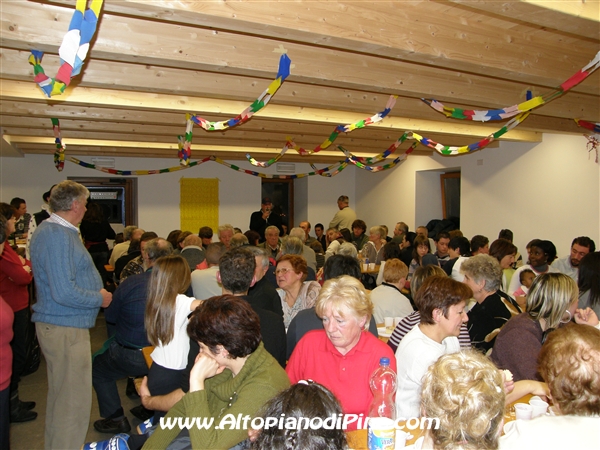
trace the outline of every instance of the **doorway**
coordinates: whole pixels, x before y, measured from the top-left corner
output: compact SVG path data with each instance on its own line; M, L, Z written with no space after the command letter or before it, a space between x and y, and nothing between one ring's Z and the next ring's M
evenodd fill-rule
M294 194L294 187L293 180L279 179L265 179L261 179L261 199L265 197L269 197L272 199L273 207L273 212L279 214L282 220L282 224L286 226L288 231L294 222L294 208L293 204Z

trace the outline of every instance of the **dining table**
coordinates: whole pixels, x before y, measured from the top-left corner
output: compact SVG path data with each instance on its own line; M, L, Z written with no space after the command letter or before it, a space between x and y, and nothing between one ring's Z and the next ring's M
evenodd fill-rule
M351 450L359 450L368 449L368 441L367 443L368 432L366 428L364 429L354 430L346 433L348 445ZM517 403L528 403L532 396L531 394L527 394L505 407L504 414L504 424L515 420L514 405ZM406 421L399 421L398 425L405 428L403 430L410 434L407 438L405 446L413 445L419 438L425 434L426 430L419 428L412 430L407 427Z

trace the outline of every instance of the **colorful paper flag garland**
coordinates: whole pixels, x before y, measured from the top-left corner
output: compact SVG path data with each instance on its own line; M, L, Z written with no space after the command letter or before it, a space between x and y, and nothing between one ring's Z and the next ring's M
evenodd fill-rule
M594 123L587 121L579 119L574 119L578 126L588 129L594 132L595 133L600 134L600 123Z
M54 162L56 169L60 172L64 169L65 153L66 146L62 142L60 127L59 119L55 118L51 118L55 140L56 150L54 154Z
M272 81L264 92L250 105L241 113L236 117L223 121L215 122L209 121L201 117L195 115L187 114L186 119L187 123L185 137L178 136L178 142L179 150L178 154L181 165L187 165L191 157L191 145L193 134L193 123L198 125L207 131L221 131L245 123L257 112L264 108L281 86L285 80L290 74L291 60L285 53L280 56L278 72L276 78Z
M263 178L276 179L294 179L317 175L332 176L338 173L347 166L348 162L337 162L329 166L322 169L318 169L312 165L313 171L308 173L291 175L266 174L241 168L238 166L229 163L215 156L210 156L197 161L190 161L188 165L184 166L178 166L156 170L122 170L97 166L93 164L82 161L74 157L70 157L69 161L82 167L95 170L114 175L121 176L136 176L153 175L173 172L190 168L204 163L210 161L216 162L239 172ZM330 172L335 168L335 172Z
M338 125L326 140L312 150L308 150L298 146L293 143L292 139L288 137L287 141L279 155L265 162L258 161L248 153L246 157L251 164L255 166L264 168L268 167L281 159L290 148L294 148L300 155L305 156L311 155L329 147L337 138L342 132L348 133L381 121L387 116L395 105L397 96L391 94L384 110L370 117L363 119L351 124L342 125Z
M69 26L69 30L65 36L59 49L61 64L55 78L51 78L46 75L41 64L44 52L32 49L28 62L34 66L35 81L47 97L62 94L72 79L80 73L85 59L89 50L90 42L96 31L97 23L104 0L92 0L90 8L86 10L87 0L77 0L76 7Z
M485 122L492 120L504 120L515 116L523 112L532 110L559 97L575 86L579 84L600 67L600 52L598 52L594 58L583 68L564 82L556 89L541 96L537 96L519 104L495 110L474 110L448 107L434 99L427 99L423 98L422 101L426 103L434 109L450 118Z

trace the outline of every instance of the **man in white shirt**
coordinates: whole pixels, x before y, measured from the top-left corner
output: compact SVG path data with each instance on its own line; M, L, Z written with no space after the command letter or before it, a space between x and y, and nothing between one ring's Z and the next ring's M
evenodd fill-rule
M206 269L197 269L191 272L191 284L194 296L197 300L204 300L214 296L221 295L222 291L222 286L217 279L217 273L219 269L218 264L221 257L226 251L225 245L222 242L210 244L207 248L205 256L209 267Z
M587 254L595 251L595 244L593 240L586 236L581 236L574 239L571 246L571 251L570 255L559 259L552 263L552 266L560 272L567 275L572 278L577 282L578 278L578 269L581 259Z

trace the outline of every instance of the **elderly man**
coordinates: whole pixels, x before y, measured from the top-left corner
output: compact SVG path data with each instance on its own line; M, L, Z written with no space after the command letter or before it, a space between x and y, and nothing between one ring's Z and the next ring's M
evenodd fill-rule
M147 294L152 268L158 258L170 255L173 251L171 244L163 238L156 238L147 242L142 253L146 272L128 277L115 291L112 304L104 311L107 322L114 324L115 336L103 353L96 355L93 362L92 373L93 385L97 395L101 419L94 422L94 427L98 432L115 434L129 431L131 428L122 408L117 388L116 381L127 376L137 377L148 374L148 368L141 350L142 348L150 345L147 339L144 321Z
M183 242L183 247L180 254L187 261L191 271L195 270L197 265L201 263L205 260L205 252L202 246L202 242L201 238L197 235L192 234L186 237Z
M226 251L224 244L219 242L210 244L206 251L206 261L209 267L205 269L196 269L192 271L191 278L191 285L195 299L203 300L221 294L222 287L217 279L218 266L219 260Z
M272 261L274 263L280 251L280 242L279 238L280 232L278 228L274 226L268 226L265 231L265 241L258 246L265 249L269 257Z
M572 278L577 282L578 280L578 270L581 259L586 255L595 251L595 242L587 236L581 236L574 239L572 242L570 255L559 259L552 263L552 267L556 268L560 272L567 275Z
M134 225L130 225L125 227L123 231L123 236L124 242L117 244L113 247L111 255L109 260L109 264L114 268L117 260L122 256L128 253L129 248L131 241L137 239L139 240L144 232L144 230L138 228Z
M289 237L298 237L303 243L303 250L302 255L305 259L309 267L310 267L316 272L317 268L316 259L316 255L314 250L305 243L306 235L305 231L301 228L292 228L289 233Z
M355 211L349 207L349 200L348 196L343 195L338 198L337 203L339 210L335 215L329 225L329 228L334 228L341 229L346 228L351 230L352 224L357 218Z
M225 247L228 251L230 248L230 243L232 238L235 233L233 226L229 224L225 224L218 227L218 239Z
M306 239L304 239L305 244L309 246L310 246L312 242L316 241L317 239L310 236L311 226L310 222L306 221L302 221L301 223L300 221L299 227L304 230L306 237Z
M397 222L393 231L393 235L392 242L399 244L402 244L404 238L409 231L409 228L407 224L403 222Z
M37 302L33 307L34 313L32 317L43 354L47 363L48 391L45 432L45 449L80 448L84 442L90 419L92 399L92 366L89 328L94 327L100 307L109 307L113 296L103 288L103 283L89 253L82 242L77 228L85 213L89 190L82 185L72 181L62 181L53 190L50 199L51 217L39 225L31 240L31 251L33 270L36 278Z
M269 226L276 226L282 236L283 232L281 216L273 212L273 206L271 198L267 197L263 197L261 204L261 209L253 213L250 220L249 229L257 232L260 236L260 242L264 242L266 238L265 234L266 230Z

